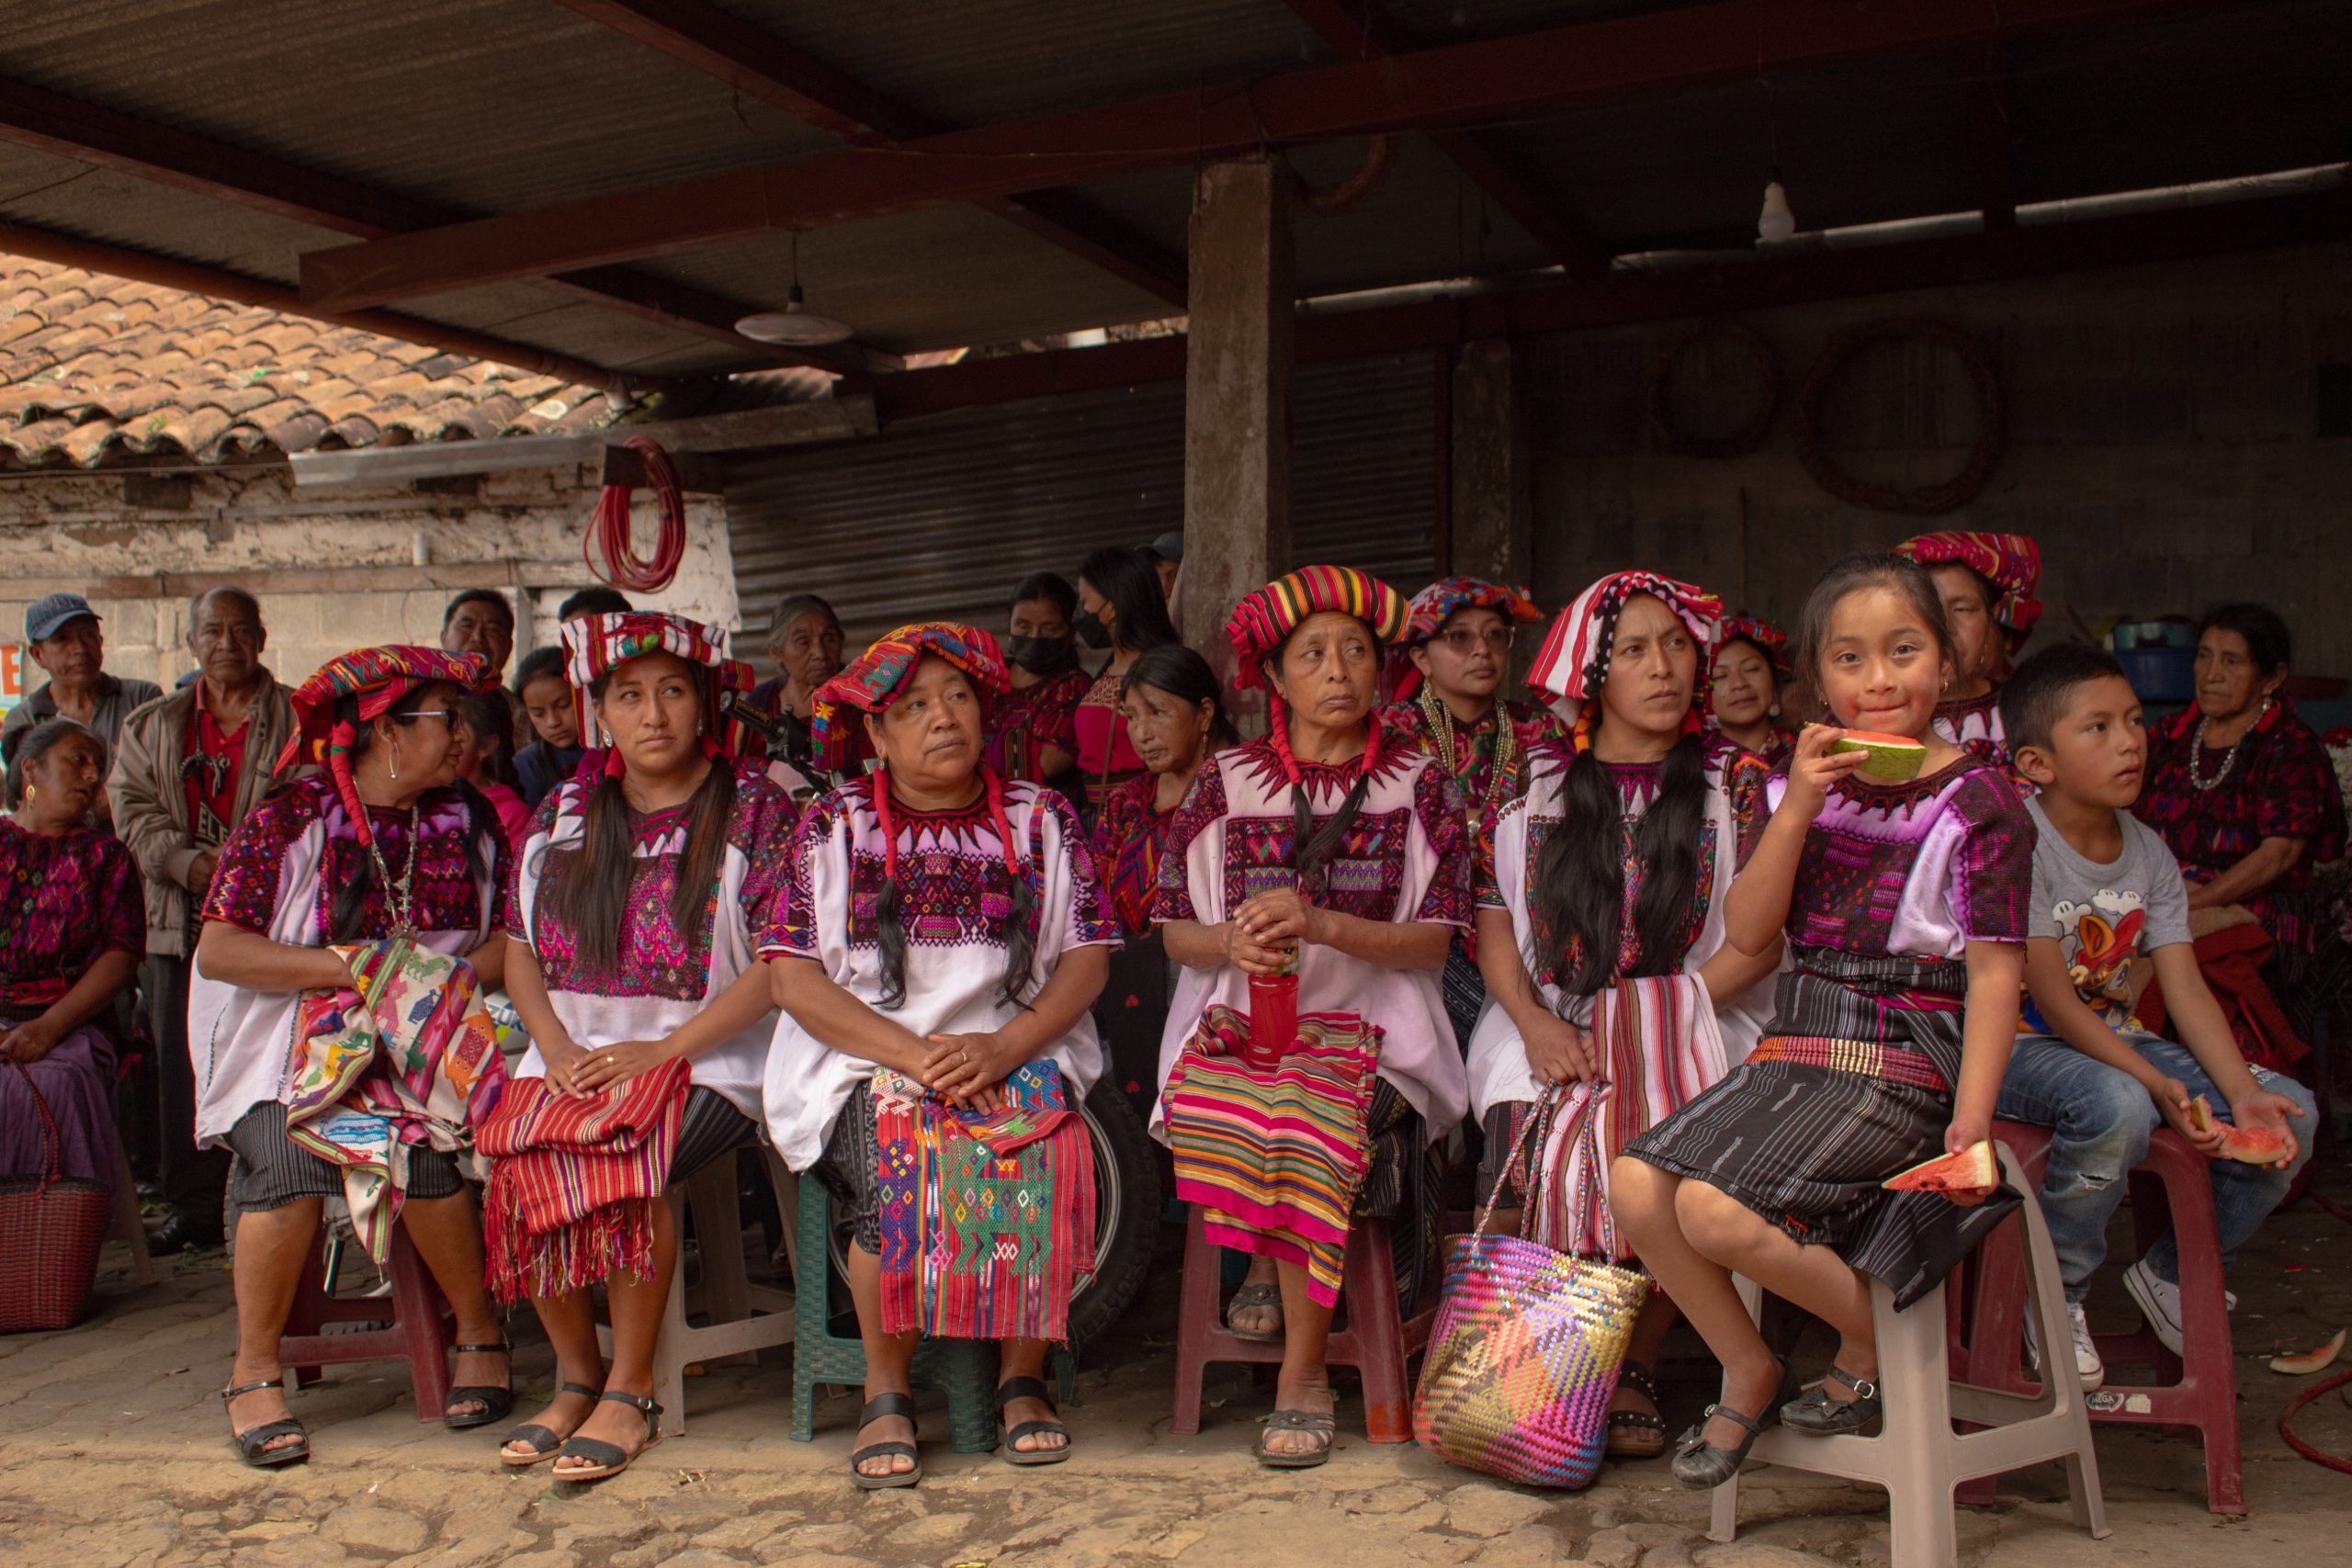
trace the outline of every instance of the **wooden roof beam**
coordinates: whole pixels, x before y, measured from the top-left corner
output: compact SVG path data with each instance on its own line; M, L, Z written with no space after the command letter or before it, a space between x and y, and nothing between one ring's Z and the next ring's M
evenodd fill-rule
M761 28L700 0L556 0L563 6L786 113L858 145L887 146L950 130L952 126L878 93ZM1186 301L1185 260L1085 199L1069 192L1041 191L981 197L975 203L1179 308Z
M1457 168L1543 249L1548 257L1574 276L1596 276L1606 270L1612 255L1565 202L1545 194L1518 168L1503 139L1492 133L1470 130L1431 131L1430 140ZM1395 28L1383 19L1373 0L1283 0L1288 8L1342 61L1385 59L1403 52Z
M368 186L331 174L15 82L0 81L0 140L253 210L367 240L465 221L465 213ZM752 308L674 282L619 267L599 267L537 280L573 298L723 344L763 367L808 366L842 371L895 367L896 360L849 344L844 351L797 351L760 344L735 333L732 324ZM289 292L285 309L307 314Z
M1306 69L1215 92L1190 89L1104 106L619 192L303 256L304 297L336 309L375 305L457 288L682 252L760 232L818 227L951 202L973 201L1170 167L1261 147L1407 130L1454 130L1588 102L1888 53L1981 46L2022 32L2123 18L2180 5L2184 0L1719 0L1707 4L1366 61Z

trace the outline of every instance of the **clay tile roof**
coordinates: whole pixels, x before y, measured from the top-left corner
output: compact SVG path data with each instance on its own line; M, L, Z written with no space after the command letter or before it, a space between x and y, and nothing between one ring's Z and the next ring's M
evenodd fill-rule
M612 412L599 389L331 324L0 254L0 468L84 468L169 461L213 463L266 459L319 447L589 431L610 423Z

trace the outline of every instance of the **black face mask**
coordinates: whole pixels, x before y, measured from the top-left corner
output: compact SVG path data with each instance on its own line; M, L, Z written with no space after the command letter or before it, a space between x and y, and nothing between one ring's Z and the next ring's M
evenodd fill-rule
M1051 676L1077 663L1075 646L1069 637L1040 637L1015 635L1009 637L1006 643L1007 657L1013 665L1040 677Z
M1099 615L1091 611L1081 609L1072 620L1073 629L1080 640L1090 649L1099 649L1107 646L1111 640L1109 629Z

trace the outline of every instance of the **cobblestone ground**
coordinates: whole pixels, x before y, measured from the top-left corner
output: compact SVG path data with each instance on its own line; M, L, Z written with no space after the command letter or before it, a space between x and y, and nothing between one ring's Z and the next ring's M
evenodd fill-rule
M96 1317L70 1333L0 1339L0 1562L112 1568L154 1564L397 1564L409 1568L793 1564L811 1568L876 1565L1313 1564L1596 1564L1607 1568L1797 1568L1887 1562L1883 1495L1770 1468L1751 1471L1737 1543L1704 1540L1704 1496L1679 1492L1658 1463L1611 1468L1589 1492L1568 1497L1521 1492L1446 1466L1417 1450L1365 1444L1353 1398L1343 1400L1338 1452L1324 1471L1284 1476L1254 1466L1248 1445L1269 1395L1239 1370L1214 1384L1203 1433L1183 1438L1167 1431L1174 1270L1164 1268L1108 1360L1083 1371L1071 1462L1025 1471L929 1443L920 1490L858 1495L843 1474L854 1403L843 1393L820 1403L815 1443L790 1441L786 1357L689 1381L690 1429L601 1487L575 1488L495 1466L495 1433L456 1434L417 1421L398 1366L341 1368L294 1399L317 1450L311 1464L272 1475L244 1470L231 1455L218 1398L232 1335L227 1275L218 1253L178 1259L169 1280L140 1291L110 1274ZM2342 1562L2352 1480L2294 1457L2276 1435L2277 1414L2295 1385L2263 1364L2278 1347L2308 1348L2352 1320L2352 1231L2307 1204L2276 1221L2240 1262L2236 1337L2251 1517L2225 1522L2204 1511L2200 1451L2192 1439L2103 1427L2098 1440L2115 1537L2097 1544L2071 1529L2055 1466L2007 1477L1996 1507L1962 1510L1962 1561L1973 1567L2176 1562L2193 1551L2287 1562ZM2300 1423L2307 1438L2352 1453L2352 1408L2331 1393ZM528 1322L518 1324L518 1381L529 1395L552 1386L549 1356ZM1669 1376L1668 1416L1679 1426L1707 1397L1696 1364ZM2092 1321L2121 1324L2130 1308L2104 1280Z

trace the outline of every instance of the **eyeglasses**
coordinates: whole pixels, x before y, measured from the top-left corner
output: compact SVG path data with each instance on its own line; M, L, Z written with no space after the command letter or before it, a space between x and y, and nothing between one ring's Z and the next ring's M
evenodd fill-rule
M1451 628L1442 634L1442 640L1455 653L1466 656L1476 651L1482 646L1499 653L1508 651L1514 644L1516 628L1506 626L1482 631L1464 627Z
M397 719L405 720L431 717L438 717L447 721L456 721L461 716L457 710L440 709L442 710L415 710L392 716Z

